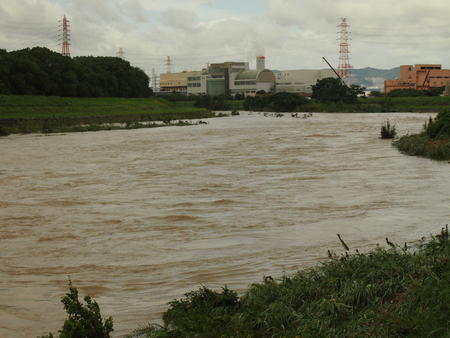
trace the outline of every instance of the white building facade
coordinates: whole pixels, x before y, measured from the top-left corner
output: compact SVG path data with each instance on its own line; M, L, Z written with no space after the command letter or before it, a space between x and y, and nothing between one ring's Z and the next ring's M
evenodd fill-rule
M214 63L206 69L200 71L181 74L187 78L185 86L188 95L196 95L207 94L213 96L224 95L229 96L233 96L237 94L243 94L253 96L258 92L264 91L266 93L286 92L299 94L309 96L312 94L312 86L316 84L317 80L329 77L336 78L336 74L330 69L314 70L286 70L275 73L269 69L265 68L265 56L258 56L256 59L256 69L249 69L249 62L234 62ZM168 86L170 90L173 90L173 86Z
M337 78L336 74L330 69L324 69L322 70L286 70L282 71L276 75L276 92L285 92L296 93L304 95L312 95L312 86L316 84L317 80L329 77Z

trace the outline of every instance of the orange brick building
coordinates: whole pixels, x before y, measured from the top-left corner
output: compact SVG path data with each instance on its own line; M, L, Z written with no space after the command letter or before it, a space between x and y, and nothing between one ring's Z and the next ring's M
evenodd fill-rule
M450 70L444 69L443 70L440 64L418 64L414 65L404 65L400 66L400 79L392 80L385 80L384 85L384 91L387 93L395 89L408 89L427 90L431 88L442 87L446 86L450 79Z

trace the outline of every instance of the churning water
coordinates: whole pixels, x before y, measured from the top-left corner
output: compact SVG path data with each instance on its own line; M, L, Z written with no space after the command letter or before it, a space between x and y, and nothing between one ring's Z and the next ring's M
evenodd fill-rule
M315 114L309 118L273 117L245 113L241 116L212 119L206 125L54 135L12 135L0 139L0 337L31 337L58 331L66 317L60 299L68 290L68 275L82 296L89 294L99 303L103 317L113 316L116 337L129 333L139 325L158 321L168 302L202 285L218 291L224 285L242 293L251 283L261 281L264 276L278 277L315 264L326 257L328 249L339 254L344 252L336 235L340 234L352 250L368 251L378 243L385 245L385 237L402 244L439 231L449 221L450 209L449 164L400 154L388 141L379 139L381 125L388 119L397 126L399 134L419 132L429 115L416 113L388 114Z

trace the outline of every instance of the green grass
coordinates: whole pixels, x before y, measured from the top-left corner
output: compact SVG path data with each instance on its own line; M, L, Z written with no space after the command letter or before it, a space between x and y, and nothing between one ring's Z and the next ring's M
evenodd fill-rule
M351 254L347 251L341 256L330 255L329 260L313 268L300 271L290 276L286 275L276 279L267 276L262 282L253 284L251 288L240 297L226 286L219 292L210 290L204 287L186 294L184 299L169 302L169 309L162 315L164 325L148 325L135 331L134 337L186 337L213 338L308 337L450 337L450 245L447 227L428 241L422 240L403 246L395 245L386 238L388 249L378 247L365 254L357 252Z
M450 110L445 109L438 113L435 119L429 118L429 120L424 123L422 132L418 134L408 134L401 137L393 142L393 146L403 153L409 155L425 157L435 160L441 160L450 161Z
M9 119L39 117L70 116L118 115L131 114L157 114L167 112L188 112L194 109L192 101L188 102L169 102L161 98L132 99L124 98L72 98L56 97L34 96L8 96L2 95L0 98L0 119ZM195 108L197 111L202 109Z
M190 124L185 122L181 123L173 121L214 117L208 110L194 107L194 101L183 101L169 102L162 98L140 98L136 99L122 98L76 98L33 96L10 96L2 95L0 99L0 136L18 133L44 133L92 131L118 129L129 129L158 127L162 125L151 122L163 121L165 125L183 125Z
M374 98L360 99L360 102L365 105L367 104L372 105L378 105L385 108L385 111L407 112L418 111L438 111L442 109L450 106L450 96L432 96L428 97L424 96L425 97L409 97L379 98Z

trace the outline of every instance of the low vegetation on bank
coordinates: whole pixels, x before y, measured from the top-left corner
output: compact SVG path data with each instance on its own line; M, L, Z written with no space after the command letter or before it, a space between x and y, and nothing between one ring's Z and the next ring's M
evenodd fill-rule
M346 252L338 256L329 251L329 259L315 267L277 278L265 277L262 282L253 284L242 296L224 286L221 291L214 291L205 287L186 293L185 298L171 301L168 310L162 314L163 325L151 324L137 329L128 337L141 338L158 338L193 337L205 338L324 337L450 337L450 239L447 225L438 235L399 246L386 239L386 248L378 246L366 254L352 249L338 236ZM69 316L59 333L60 337L80 338L111 337L113 318L102 319L98 304L89 297L85 297L86 305L79 301L76 289L70 283L70 292L61 299Z
M162 315L164 325L150 325L135 331L133 337L220 337L224 338L279 337L450 337L450 323L447 318L450 314L450 247L448 227L426 242L424 238L416 242L400 246L392 243L386 238L389 249L378 247L367 253L354 252L350 255L348 246L341 240L346 252L338 257L329 252L330 258L318 266L276 279L266 276L262 282L253 284L251 288L241 296L225 287L219 293L203 287L185 294L185 298L169 302L170 308Z
M71 132L94 131L102 130L148 128L170 125L183 125L192 124L187 120L209 118L215 115L206 109L194 107L194 101L179 101L171 102L161 97L143 98L74 98L43 96L24 96L0 95L0 136L11 134Z
M171 125L187 125L189 120L207 118L217 116L224 116L224 114L214 114L214 111L251 111L280 113L285 112L309 114L315 112L345 112L360 113L383 112L436 112L450 107L450 97L433 95L403 96L401 95L412 95L410 91L392 96L381 94L370 97L360 96L362 88L356 86L348 87L335 79L328 78L320 80L314 88L313 99L292 93L277 93L273 95L261 92L256 97L237 95L233 98L222 95L215 97L207 95L189 96L173 93L145 98L131 98L105 97L85 98L50 96L0 95L0 136L11 134L71 132L123 129L148 128ZM333 87L337 95L330 95L329 86ZM444 142L440 141L435 144L439 146ZM423 139L418 146L422 147Z
M430 117L428 121L424 123L423 130L420 134L409 134L401 137L393 142L393 145L403 153L410 155L425 157L435 160L450 160L450 110L446 109L438 113L434 120Z

